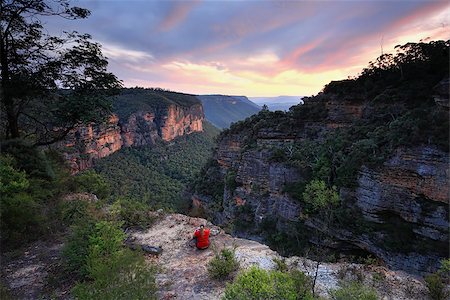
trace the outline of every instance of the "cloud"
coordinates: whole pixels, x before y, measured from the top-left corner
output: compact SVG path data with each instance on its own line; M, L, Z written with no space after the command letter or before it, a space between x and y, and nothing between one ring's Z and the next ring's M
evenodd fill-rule
M124 48L120 46L114 45L103 44L102 48L103 52L108 58L118 60L130 62L135 63L141 63L144 61L151 61L155 58L150 53L142 51L138 51Z
M156 86L193 93L226 93L267 96L282 94L301 95L317 93L329 80L338 80L355 74L379 55L382 41L383 52L393 52L395 45L427 38L449 39L448 25L450 5L447 1L345 1L333 2L311 1L185 1L181 2L161 1L81 1L80 6L88 6L92 11L92 17L80 22L51 21L55 30L77 30L90 33L104 45L104 54L110 58L110 69L122 79L126 85Z
M157 31L163 31L163 32L171 30L178 25L184 21L190 12L194 7L200 3L199 1L190 0L190 1L173 2L168 13L160 23L157 27Z

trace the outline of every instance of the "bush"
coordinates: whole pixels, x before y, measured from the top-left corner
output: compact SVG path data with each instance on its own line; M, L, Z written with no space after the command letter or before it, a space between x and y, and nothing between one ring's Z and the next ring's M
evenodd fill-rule
M89 220L100 220L104 216L104 212L98 208L98 203L94 203L87 200L79 199L73 199L75 200L65 201L60 205L60 210L61 218L64 224L69 225L78 224L86 221L89 222Z
M236 271L239 267L239 263L235 256L235 249L223 248L220 253L216 253L212 260L208 264L208 272L211 277L217 279L222 279L228 277L232 272Z
M30 186L30 182L26 173L17 169L15 166L16 162L12 156L0 156L0 192L1 196L0 213L0 225L1 237L7 247L16 247L35 238L39 234L43 232L43 227L44 218L41 205L35 201L33 194L29 192Z
M111 214L115 220L123 222L124 226L128 227L131 226L138 226L142 228L146 228L154 223L156 219L156 215L152 214L149 206L145 204L132 199L126 198L120 198L114 202L111 209Z
M91 275L93 281L89 282L79 283L73 288L72 293L76 299L84 300L97 299L156 299L156 295L157 287L155 281L155 275L156 271L154 267L146 265L142 255L128 249L124 249L113 256L106 260L90 261L95 270Z
M146 265L142 254L138 252L133 252L123 246L125 235L121 228L121 224L107 221L100 221L94 226L89 235L88 241L87 252L85 256L85 266L86 274L92 281L78 284L73 288L73 293L77 299L156 299L155 269Z
M75 176L73 179L74 188L76 192L86 192L94 194L100 199L106 199L110 194L110 186L106 180L99 174L92 170L87 170Z
M277 271L286 272L288 271L288 267L285 261L285 259L280 259L276 258L273 260L276 266L275 268Z
M308 209L313 212L320 210L330 205L337 205L339 201L339 196L336 190L336 187L328 188L324 181L318 180L312 180L306 187L303 196L303 200L306 204Z
M440 274L436 273L434 273L434 274L426 276L425 279L426 285L428 289L430 297L434 300L439 300L448 299L449 295L449 293L446 289L446 287Z
M8 289L4 284L0 282L0 299L5 300L11 300L13 299L10 294Z
M87 264L87 259L90 245L89 240L89 236L94 232L95 228L95 222L92 220L85 220L84 222L80 222L71 227L72 232L65 245L62 253L64 258L65 264L65 268L70 272L74 273L79 276L84 277L88 275Z
M332 299L337 300L350 300L348 299L357 300L374 300L379 299L374 289L363 285L362 283L356 281L354 282L344 282L339 289L330 292Z
M310 293L306 291L307 287L307 276L300 272L290 273L285 273L278 271L268 271L255 267L251 267L250 269L239 274L232 284L227 285L223 299L226 300L254 300L265 299L282 300L313 299Z
M238 184L236 181L237 172L233 170L229 170L226 174L225 178L225 182L226 188L230 191L234 191L238 185Z

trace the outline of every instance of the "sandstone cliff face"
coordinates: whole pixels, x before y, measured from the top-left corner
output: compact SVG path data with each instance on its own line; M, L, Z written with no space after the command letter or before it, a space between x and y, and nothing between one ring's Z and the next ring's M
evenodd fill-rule
M448 234L449 218L448 207L450 194L449 187L450 178L448 153L430 145L420 145L410 148L398 148L391 157L378 167L368 167L363 165L358 174L355 187L345 187L340 190L340 199L359 210L365 223L372 228L370 232L355 232L333 228L329 233L335 238L336 244L344 243L346 249L358 249L375 255L389 267L419 274L434 272L439 266L439 261L448 255ZM242 214L240 207L246 206L249 220L256 227L265 220L272 219L278 220L276 226L281 231L291 222L298 222L302 212L302 205L286 192L286 187L302 180L305 174L298 168L273 158L275 149L283 148L287 154L294 144L301 146L303 140L309 138L320 140L324 133L337 128L349 126L371 112L371 107L365 102L349 103L330 100L323 104L328 116L319 121L313 120L304 121L301 127L280 130L275 127L269 128L260 128L255 135L256 139L252 147L248 147L248 132L234 132L223 136L216 151L215 157L220 169L220 180L226 182L219 214L212 198L207 196L195 195L194 205L203 207L206 211L214 210L213 221L219 224L231 223ZM395 238L399 236L412 238L409 244L399 245ZM310 227L318 228L321 221L313 218L305 224Z
M183 107L172 104L165 109L150 111L137 111L131 114L125 119L120 119L117 114L113 114L105 124L94 124L87 126L78 128L69 134L65 141L59 146L64 149L64 156L69 163L73 173L76 173L92 166L95 160L110 155L124 147L150 146L155 144L159 140L170 141L179 136L201 131L204 118L203 110L201 104L196 104L189 107Z

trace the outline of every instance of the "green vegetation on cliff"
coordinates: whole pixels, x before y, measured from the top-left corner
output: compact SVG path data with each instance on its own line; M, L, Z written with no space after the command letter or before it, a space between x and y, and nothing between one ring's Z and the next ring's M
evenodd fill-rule
M263 111L231 126L220 134L218 142L237 137L243 154L255 149L261 153L271 153L267 161L296 167L301 175L299 181L285 185L284 189L308 214L302 218L320 217L320 212L310 195L316 198L316 192L326 192L325 198L332 198L336 206L331 217L334 228L344 228L358 234L380 231L394 233L401 227L402 231L390 243L380 240L381 247L400 252L415 251L426 254L429 250L424 239L414 234L414 227L407 222L400 222L403 226L381 225L368 224L361 216L356 207L337 198L335 188L355 188L359 172L363 166L376 168L392 156L398 148L428 145L449 152L449 120L448 107L436 101L434 96L448 98L449 54L450 41L434 41L429 43L410 43L397 47L397 54L384 54L372 63L356 78L329 83L317 96L303 98L304 104L291 107L289 112L277 112ZM312 232L301 225L304 220L281 233L276 230L276 220L265 219L260 225L260 229L268 228L267 236L274 246L284 248L286 252L303 254L305 250L304 240ZM196 184L198 194L216 200L216 204L207 203L212 209L220 206L219 211L223 210L221 194L205 186L229 186L230 178L219 173L220 166L209 162L209 168ZM235 225L242 221L246 224L255 217L251 207L234 209ZM292 139L293 143L270 145L261 142L272 136ZM437 243L434 248L443 253L449 248ZM233 189L227 193L232 197L239 182L233 182ZM211 174L219 174L214 177L215 183L211 181ZM387 234L386 240L391 240Z
M217 129L208 123L204 121L204 131L180 137L169 143L159 143L154 147L126 148L98 161L95 166L97 172L105 177L111 187L113 197L127 197L150 205L154 208L167 208L179 211L188 208L189 201L183 201L183 192L188 183L195 179L211 154L215 137L218 133Z
M193 95L185 94L166 90L158 88L141 88L138 87L134 88L122 89L119 95L115 96L112 101L113 111L117 113L120 118L126 119L129 115L138 111L151 111L156 112L164 110L170 105L175 105L183 107L190 107L196 104L200 105L202 103Z

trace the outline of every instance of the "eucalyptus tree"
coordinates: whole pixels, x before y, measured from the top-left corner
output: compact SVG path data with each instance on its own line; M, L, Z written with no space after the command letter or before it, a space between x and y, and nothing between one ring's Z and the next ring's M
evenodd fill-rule
M86 19L90 14L89 10L71 5L70 0L1 0L0 5L0 56L1 70L0 75L2 122L2 138L25 138L37 145L47 145L62 139L71 130L80 124L102 120L109 114L111 105L109 95L121 87L121 83L114 74L107 71L108 61L102 53L100 44L92 41L91 36L74 31L63 32L59 35L50 34L45 22L49 18L58 17L70 20Z

